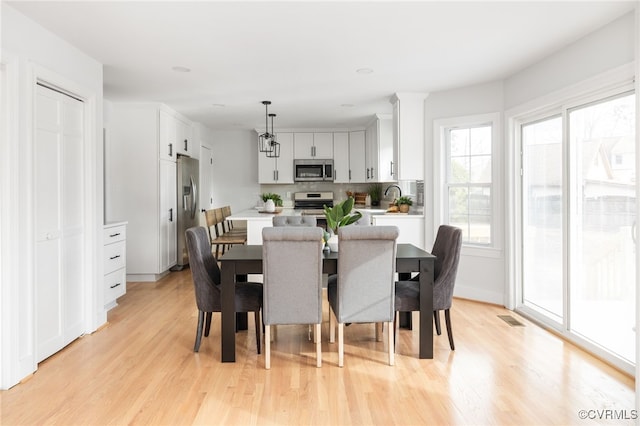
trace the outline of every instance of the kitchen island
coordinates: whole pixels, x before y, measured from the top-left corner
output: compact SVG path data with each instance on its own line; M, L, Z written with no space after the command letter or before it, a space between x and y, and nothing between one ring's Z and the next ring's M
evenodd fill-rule
M410 243L421 249L425 249L424 245L424 214L418 210L412 211L407 214L387 213L382 209L356 208L356 210L371 217L371 224L375 226L386 226L393 225L398 226L400 233L398 239L398 243ZM302 210L291 208L283 208L277 213L268 213L262 212L257 209L248 209L231 215L228 219L246 221L247 225L247 245L262 245L262 228L272 226L272 218L277 215L294 216L298 216L302 215Z

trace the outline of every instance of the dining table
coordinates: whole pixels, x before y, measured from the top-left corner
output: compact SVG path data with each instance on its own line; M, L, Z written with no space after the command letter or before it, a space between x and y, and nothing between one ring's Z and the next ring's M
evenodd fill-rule
M235 310L235 283L245 281L248 274L262 274L263 270L262 253L262 245L235 245L219 258L221 274L221 352L222 362L236 362L235 342L236 324L237 318ZM419 280L415 283L420 286L419 341L419 359L433 359L433 293L435 256L411 244L398 243L396 254L396 269L399 279L405 280L410 278L412 273L419 273ZM336 274L339 260L339 252L333 252L323 251L323 274Z

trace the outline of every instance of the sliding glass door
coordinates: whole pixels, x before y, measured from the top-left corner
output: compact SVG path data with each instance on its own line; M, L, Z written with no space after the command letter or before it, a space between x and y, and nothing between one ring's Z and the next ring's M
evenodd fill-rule
M522 181L521 192L522 213L521 238L521 304L530 314L555 327L562 333L608 357L630 364L635 363L635 242L636 234L635 211L635 94L622 93L583 104L564 107L561 112L521 124Z

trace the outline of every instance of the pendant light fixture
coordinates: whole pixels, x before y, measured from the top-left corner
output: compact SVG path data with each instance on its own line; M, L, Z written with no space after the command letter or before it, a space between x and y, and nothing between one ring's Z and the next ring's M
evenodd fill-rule
M273 127L273 120L276 115L272 113L267 115L271 118L271 138L269 142L270 146L270 149L266 151L266 156L269 158L278 158L280 155L280 145L277 141L275 135Z
M262 101L262 104L265 105L265 133L259 135L258 148L260 152L267 152L272 150L271 143L273 135L269 133L268 128L268 107L271 103L271 101Z

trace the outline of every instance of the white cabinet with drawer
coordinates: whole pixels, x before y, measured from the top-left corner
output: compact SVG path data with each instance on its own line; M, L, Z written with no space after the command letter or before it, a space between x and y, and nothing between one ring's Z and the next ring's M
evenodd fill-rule
M104 282L104 301L105 309L108 310L117 306L116 299L126 293L126 222L118 222L104 225L103 238L104 250L103 248Z

